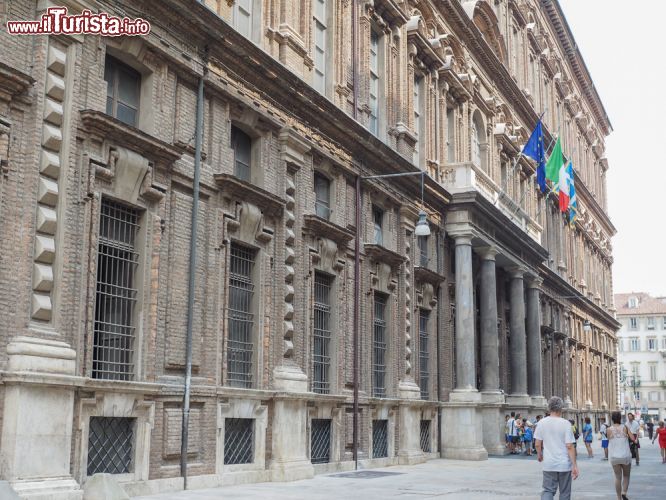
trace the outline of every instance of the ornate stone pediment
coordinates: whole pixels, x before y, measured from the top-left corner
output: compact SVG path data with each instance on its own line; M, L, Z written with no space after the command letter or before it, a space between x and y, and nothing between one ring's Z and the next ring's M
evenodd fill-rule
M304 216L303 232L311 234L315 236L326 238L335 242L338 247L344 247L355 237L353 232L323 218L312 214Z
M216 183L224 197L231 200L242 200L258 207L264 215L275 217L280 216L283 212L285 205L285 200L278 196L250 183L243 181L232 175L228 174L217 174L214 177Z

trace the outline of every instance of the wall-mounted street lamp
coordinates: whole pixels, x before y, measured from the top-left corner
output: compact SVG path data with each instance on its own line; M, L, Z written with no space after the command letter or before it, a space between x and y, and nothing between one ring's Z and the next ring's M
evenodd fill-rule
M354 295L353 364L353 457L355 464L355 469L358 469L358 443L359 385L359 362L360 320L360 246L361 224L361 182L365 180L412 176L421 176L421 207L414 231L414 236L429 236L431 232L427 219L427 215L423 208L425 172L421 171L410 172L367 176L357 176L356 180L355 201L356 210L355 225L355 267L354 274L355 278Z

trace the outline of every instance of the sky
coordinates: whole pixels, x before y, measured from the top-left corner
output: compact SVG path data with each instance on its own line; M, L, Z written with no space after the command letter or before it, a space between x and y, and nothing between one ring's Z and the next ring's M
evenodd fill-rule
M618 232L613 239L613 293L642 291L666 297L666 55L666 29L663 24L666 13L666 0L646 0L631 2L616 0L559 0L561 5L614 129L606 141L606 155L609 161L608 184L609 210L612 221Z

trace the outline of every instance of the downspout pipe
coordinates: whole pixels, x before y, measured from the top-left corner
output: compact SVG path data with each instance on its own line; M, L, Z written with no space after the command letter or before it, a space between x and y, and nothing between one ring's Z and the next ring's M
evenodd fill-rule
M360 305L360 248L361 226L361 171L355 179L355 226L356 230L355 241L354 278L353 347L353 457L355 470L358 470L359 415L359 369ZM358 83L359 78L358 69L359 65L358 44L358 0L352 0L352 62L353 84L353 106L352 115L354 119L358 120Z
M183 403L181 437L180 471L183 478L183 489L187 490L187 457L191 386L192 364L192 347L195 285L198 219L199 192L203 127L204 85L204 76L206 71L204 66L204 70L199 79L197 96L195 132L195 146L192 207L189 268L186 341L186 362Z

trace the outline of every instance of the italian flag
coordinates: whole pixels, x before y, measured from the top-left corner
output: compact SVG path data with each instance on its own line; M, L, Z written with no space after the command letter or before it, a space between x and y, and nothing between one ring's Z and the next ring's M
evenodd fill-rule
M571 169L566 167L570 166L570 162L567 166L564 165L560 168L559 177L558 189L559 193L559 207L561 212L565 212L569 209L570 196L571 174L570 176Z
M546 178L554 183L554 189L558 188L558 184L560 177L560 172L564 165L564 161L560 139L558 138L546 165Z

